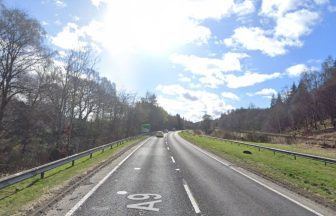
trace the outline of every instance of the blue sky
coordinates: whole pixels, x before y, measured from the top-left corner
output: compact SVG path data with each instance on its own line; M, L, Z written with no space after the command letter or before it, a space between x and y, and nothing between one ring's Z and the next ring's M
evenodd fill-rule
M97 51L100 59L97 69L101 74L117 84L117 88L138 93L139 97L149 90L157 94L159 104L172 114L180 113L188 120L198 121L205 112L217 118L221 113L234 108L245 107L252 103L260 107L267 107L270 103L270 97L298 80L302 71L319 69L322 61L329 55L335 56L336 42L336 2L329 0L109 0L3 0L6 6L22 9L41 22L47 32L47 42L51 47L60 51L88 46Z

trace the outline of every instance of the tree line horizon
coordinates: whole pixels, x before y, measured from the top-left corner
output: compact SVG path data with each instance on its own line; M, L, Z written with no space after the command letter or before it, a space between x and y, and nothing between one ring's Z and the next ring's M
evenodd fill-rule
M294 82L290 88L285 88L276 95L272 95L269 108L259 108L251 105L247 108L240 108L232 110L222 114L219 118L214 119L209 115L204 115L201 126L206 133L211 133L215 129L219 129L231 131L259 131L281 133L291 133L310 134L311 132L318 131L336 130L336 59L330 56L323 61L321 70L309 70L302 73L297 84Z

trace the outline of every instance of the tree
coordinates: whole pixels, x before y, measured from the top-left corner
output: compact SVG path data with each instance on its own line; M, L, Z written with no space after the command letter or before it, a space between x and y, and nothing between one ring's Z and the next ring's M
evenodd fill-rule
M320 98L320 103L321 101L322 108L325 114L330 120L335 130L336 128L336 59L331 58L333 57L328 57L324 63L322 65L322 71L321 75L322 79L321 80L322 84L318 90L318 98Z
M184 121L179 114L176 114L176 118L177 124L176 129L181 130L185 129L184 128L184 122L182 121Z
M8 9L4 7L0 7L0 130L3 130L3 119L5 115L6 107L11 99L17 95L25 92L24 80L29 72L46 58L46 50L43 46L43 41L45 33L44 30L36 20L29 18L27 14L17 9Z
M205 114L204 114L202 118L202 120L201 127L203 131L207 134L210 134L212 130L212 119L211 115Z

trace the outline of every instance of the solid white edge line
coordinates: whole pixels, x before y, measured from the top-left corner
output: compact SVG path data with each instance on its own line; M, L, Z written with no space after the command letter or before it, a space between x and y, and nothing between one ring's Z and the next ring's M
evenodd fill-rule
M69 210L65 216L70 216L77 211L80 206L99 188L119 167L132 155L141 147L151 139L149 137L147 140L143 141L144 142L135 149L128 155L116 166L101 180L80 200L70 211Z
M183 178L183 185L186 192L188 196L188 198L189 198L194 209L194 210L197 214L201 212L197 203L186 181Z
M175 161L172 155L171 158L171 159L174 164L175 162Z
M268 189L281 196L304 208L305 209L319 216L323 216L324 215L320 213L301 203L280 192L273 188L246 174L240 171L216 158L211 155L202 149L199 148L192 144L190 145L193 147L204 154L220 163L228 167L234 171L257 183Z

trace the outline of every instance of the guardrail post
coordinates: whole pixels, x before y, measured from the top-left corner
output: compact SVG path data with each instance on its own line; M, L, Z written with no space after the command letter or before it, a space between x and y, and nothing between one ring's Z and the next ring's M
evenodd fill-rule
M102 150L102 153L104 153L104 147Z
M260 151L260 147L258 147L259 152Z
M275 156L275 151L273 151L273 152Z
M72 160L72 162L71 166L74 166L75 164L75 160Z
M44 172L40 172L42 173L40 175L42 180L44 177Z
M294 153L294 158L296 161L296 155Z
M325 160L325 165L326 167L327 163Z
M92 157L92 153L90 153L90 160Z
M110 149L114 148L113 147L113 144L111 144Z

